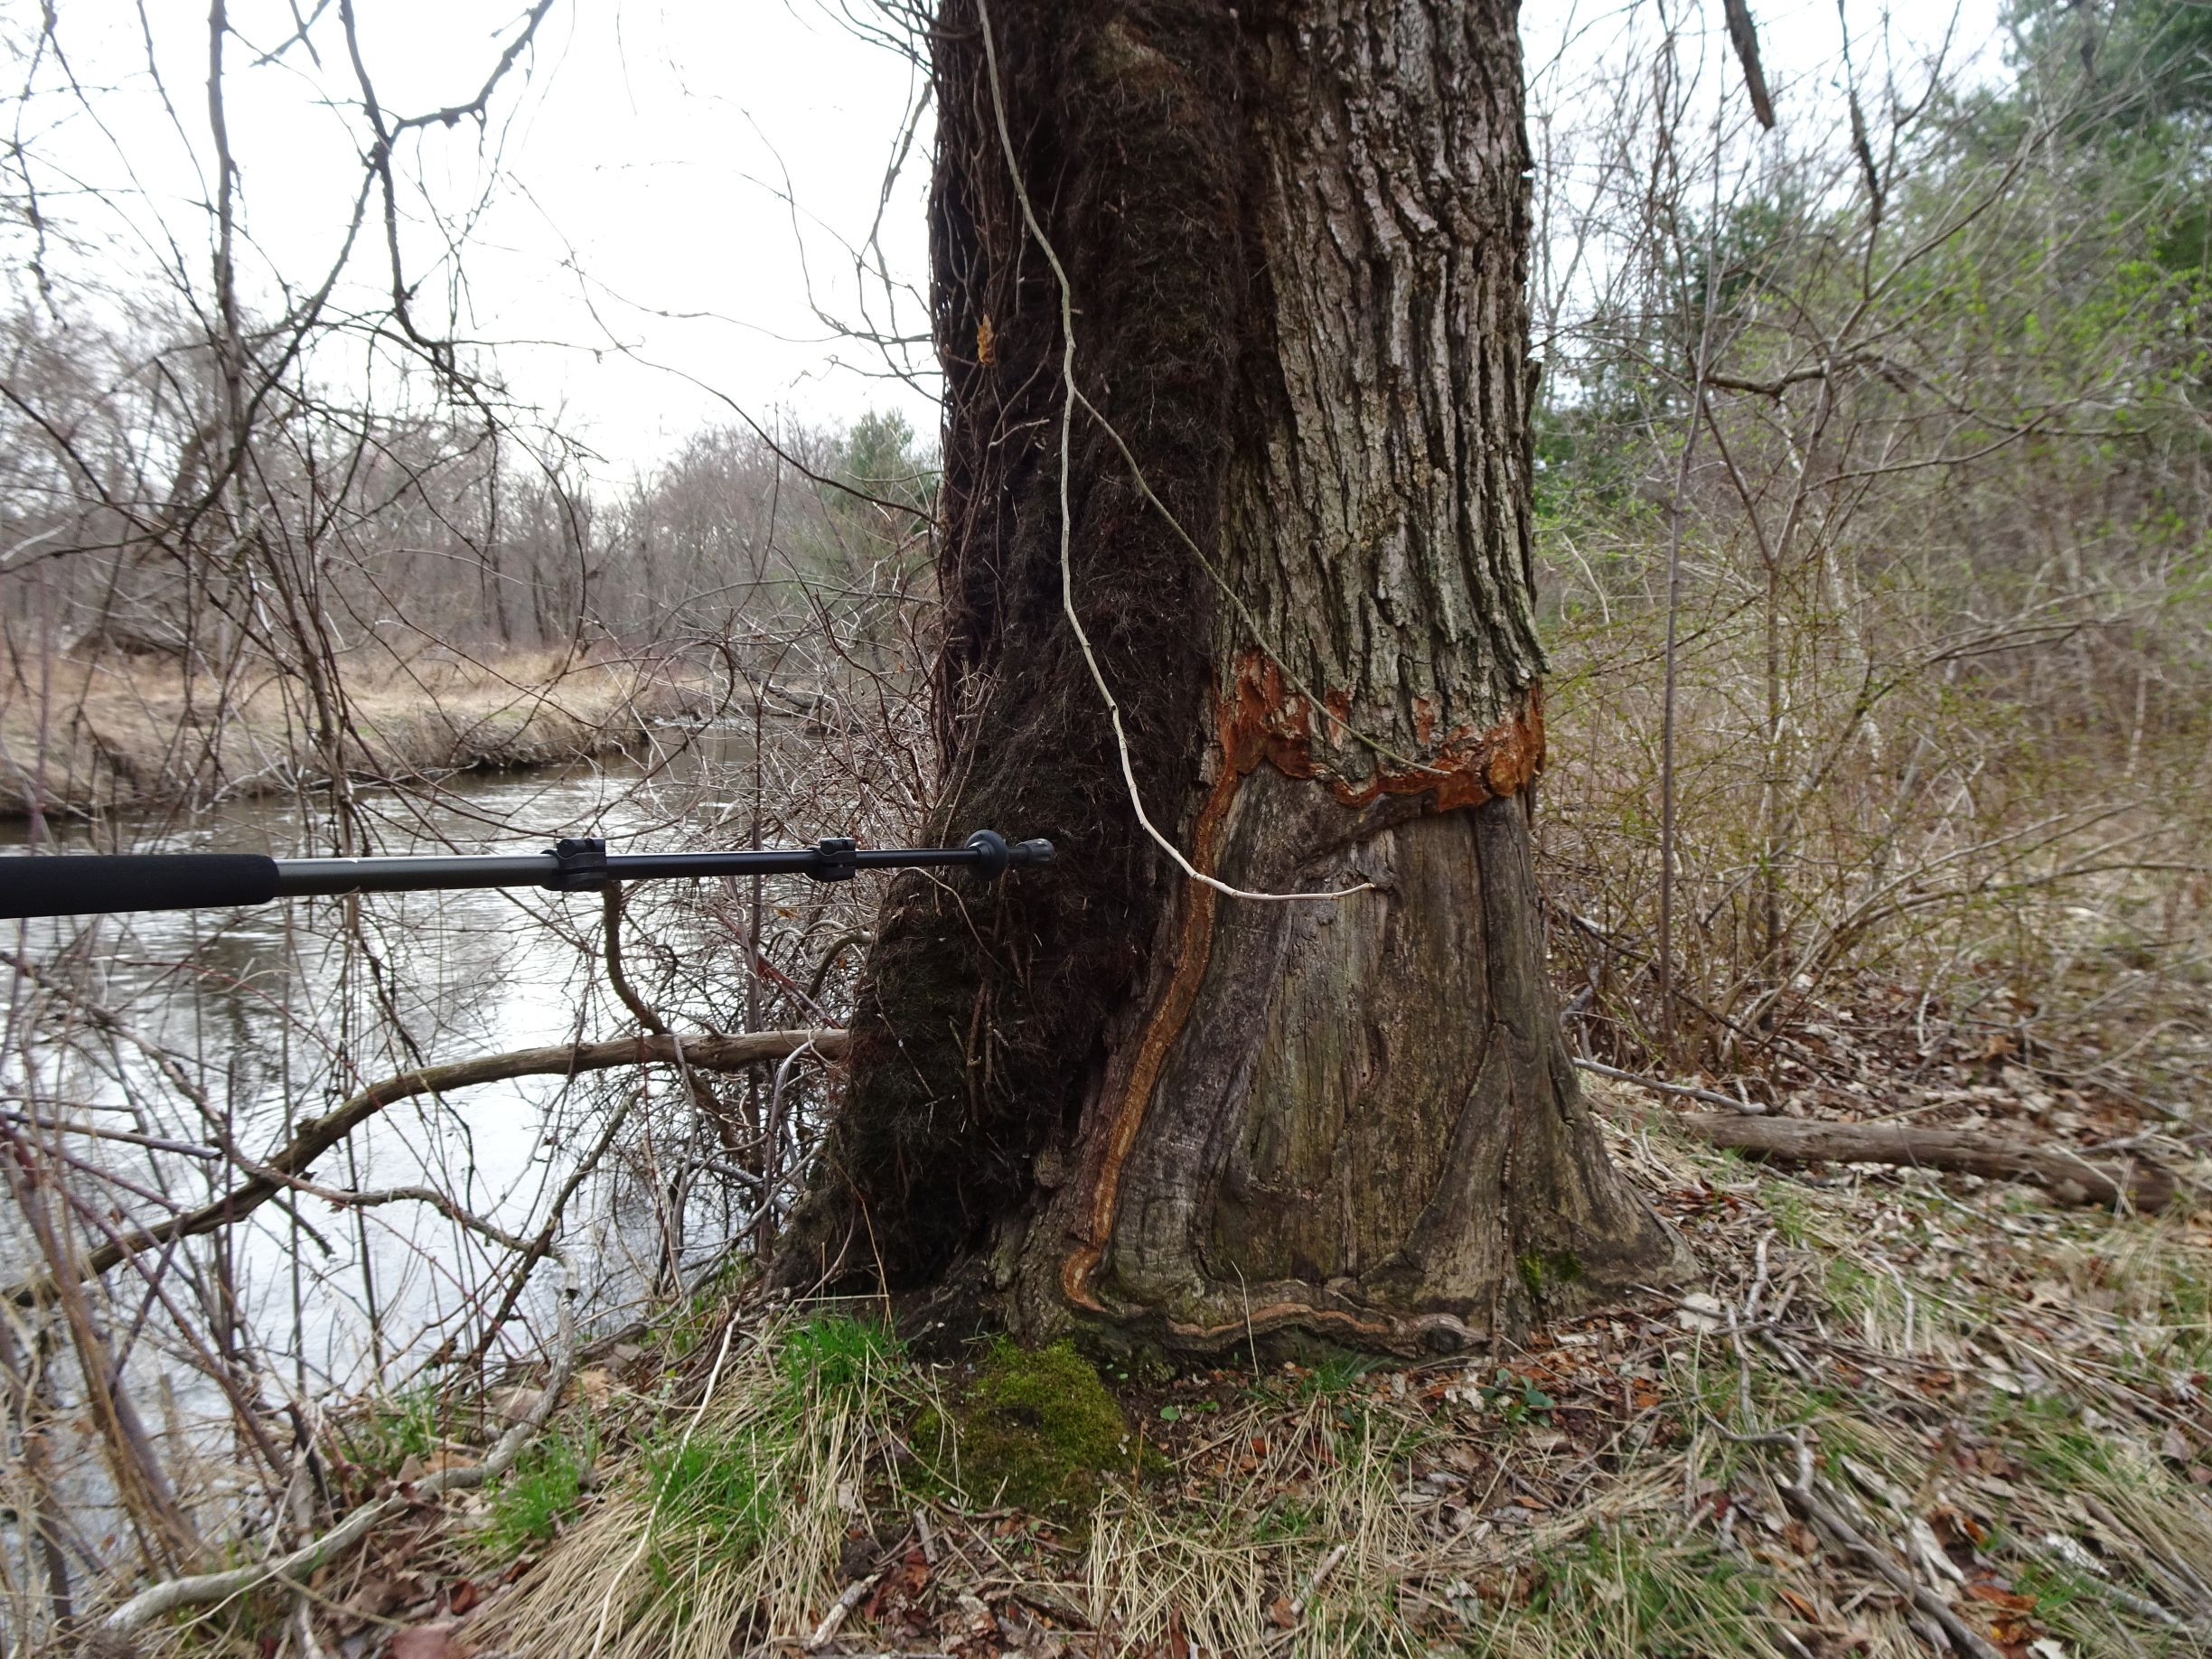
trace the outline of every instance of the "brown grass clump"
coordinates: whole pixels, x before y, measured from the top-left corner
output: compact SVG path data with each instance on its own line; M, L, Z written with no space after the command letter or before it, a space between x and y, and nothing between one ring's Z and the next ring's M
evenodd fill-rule
M895 1427L933 1402L926 1380L896 1360L895 1345L873 1325L841 1314L753 1326L727 1318L684 1373L689 1383L656 1402L673 1409L639 1413L628 1473L576 1521L530 1574L529 1593L499 1601L483 1622L486 1636L520 1652L720 1657L774 1633L811 1631L847 1582L841 1565L873 1554L868 1540L895 1537L906 1524L899 1459L910 1457Z

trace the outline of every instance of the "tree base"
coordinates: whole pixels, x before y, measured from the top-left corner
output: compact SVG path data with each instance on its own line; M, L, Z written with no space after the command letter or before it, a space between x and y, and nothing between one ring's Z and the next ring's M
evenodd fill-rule
M1526 787L1542 757L1525 311L1528 167L1513 5L1059 6L992 0L989 53L982 8L948 4L931 38L941 129L933 209L933 307L948 390L937 691L947 811L1051 837L1065 854L1048 878L979 890L908 880L885 907L853 1024L851 1088L777 1278L919 1292L980 1281L1018 1336L1045 1338L1081 1322L1175 1351L1219 1351L1277 1331L1411 1353L1469 1346L1684 1270L1680 1245L1610 1167L1557 1033L1530 860ZM1370 889L1344 901L1234 901L1180 877L1137 822L1136 793L1197 866L1245 890Z
M996 1270L1016 1329L1037 1338L1087 1322L1179 1352L1216 1352L1285 1328L1356 1346L1418 1354L1472 1347L1688 1271L1686 1252L1610 1165L1559 1035L1538 931L1526 809L1517 795L1438 814L1414 798L1347 810L1325 789L1263 765L1238 787L1215 836L1199 835L1236 885L1282 893L1372 884L1350 899L1281 904L1225 899L1193 884L1170 923L1142 1027L1127 1035L1085 1116L1076 1156L1049 1146L1037 1160L1045 1197L1033 1220L1007 1228Z

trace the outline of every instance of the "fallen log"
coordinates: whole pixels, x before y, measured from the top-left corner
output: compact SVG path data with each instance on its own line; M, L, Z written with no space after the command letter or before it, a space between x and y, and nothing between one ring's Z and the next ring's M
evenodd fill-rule
M2098 1163L2058 1144L2026 1142L1983 1131L1943 1129L1893 1121L1856 1123L1720 1113L1676 1113L1671 1120L1707 1142L1759 1158L1796 1164L1827 1161L1927 1168L2039 1185L2060 1201L2155 1213L2172 1203L2181 1189L2172 1175L2155 1163L2133 1159Z
M248 1177L214 1201L161 1222L118 1234L87 1252L75 1266L80 1279L93 1277L146 1250L230 1225L272 1198L369 1119L402 1100L530 1075L571 1076L634 1064L680 1064L691 1069L723 1072L783 1058L808 1047L827 1060L842 1056L848 1035L841 1028L763 1032L725 1036L660 1035L523 1050L419 1068L380 1080L348 1098L329 1114L300 1120L291 1139L254 1166ZM0 1301L28 1307L42 1301L56 1289L51 1277L41 1273L0 1290Z

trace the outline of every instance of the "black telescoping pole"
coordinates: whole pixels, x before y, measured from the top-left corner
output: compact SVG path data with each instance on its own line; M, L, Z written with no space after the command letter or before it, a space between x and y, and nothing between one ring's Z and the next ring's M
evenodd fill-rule
M981 830L957 848L860 848L852 839L827 838L811 848L684 853L608 854L602 839L568 838L537 854L284 859L234 854L69 855L0 857L0 918L240 906L291 896L535 886L556 891L594 890L608 882L791 873L823 882L850 879L863 869L967 867L992 878L1010 868L1050 863L1054 848L1043 839L1011 844L995 831Z

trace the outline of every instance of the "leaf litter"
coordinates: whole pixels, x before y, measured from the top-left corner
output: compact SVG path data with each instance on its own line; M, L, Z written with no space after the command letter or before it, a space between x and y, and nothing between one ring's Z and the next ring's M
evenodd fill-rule
M1683 1136L1627 1085L1593 1082L1617 1160L1693 1247L1706 1281L1535 1332L1520 1348L1403 1369L1356 1359L1149 1376L1104 1373L1128 1419L1127 1467L1083 1514L1013 1507L961 1484L956 1415L976 1369L914 1361L859 1307L794 1315L739 1293L680 1342L623 1345L621 1373L592 1368L557 1422L587 1420L601 1461L540 1544L499 1553L501 1491L455 1498L308 1587L323 1645L340 1659L399 1655L901 1654L1064 1655L1580 1654L1871 1655L1957 1652L2024 1659L2212 1653L2212 1226L2199 1146L2173 1130L2154 1143L2198 1205L2153 1217L2058 1208L2034 1189L1909 1169L1768 1169ZM1933 1112L1992 1114L1992 1097L1953 1090ZM173 1635L217 1635L206 1617Z

